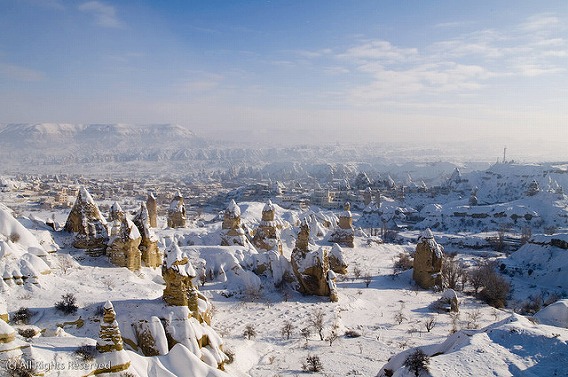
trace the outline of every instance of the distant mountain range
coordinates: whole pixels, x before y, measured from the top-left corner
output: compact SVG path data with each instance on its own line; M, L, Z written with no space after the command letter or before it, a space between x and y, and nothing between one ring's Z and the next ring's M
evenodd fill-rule
M67 124L42 123L38 124L10 124L0 125L0 145L28 146L52 144L59 145L69 145L69 143L88 144L94 146L101 144L107 148L120 144L133 144L146 143L150 145L167 141L169 143L173 142L177 144L181 142L194 141L195 137L193 132L179 125L169 124L132 125L126 124Z

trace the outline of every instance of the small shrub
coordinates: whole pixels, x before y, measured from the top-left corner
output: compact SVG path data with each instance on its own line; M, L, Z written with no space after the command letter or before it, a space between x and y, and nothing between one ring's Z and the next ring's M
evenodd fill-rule
M363 276L363 280L364 282L367 289L372 281L372 277L370 273L369 272L365 272Z
M396 259L393 267L395 272L396 273L394 274L399 273L410 269L413 268L413 260L408 253L400 253L397 260Z
M351 330L353 329L345 331L344 335L348 338L356 338L361 337L361 333L355 330Z
M12 316L12 319L13 323L18 324L28 324L33 314L32 310L31 312L27 307L22 307L16 311Z
M417 349L417 350L410 354L405 360L404 365L417 377L424 371L428 371L429 358L421 349Z
M323 330L324 324L324 314L321 308L316 308L318 309L315 309L310 318L310 323L313 327L315 331L317 331L320 337L320 340L324 340Z
M74 354L78 356L81 360L85 362L89 362L94 360L96 355L96 347L91 345L82 345L74 351Z
M235 352L231 349L225 349L227 350L223 350L223 351L228 358L228 360L224 363L226 364L230 364L234 362L235 360Z
M323 366L321 362L319 357L316 355L307 355L305 363L302 364L302 370L309 372L318 372L322 370Z
M36 329L32 328L34 327L31 327L27 328L22 328L18 329L18 331L19 335L29 340L30 339L34 337L37 333Z
M257 334L255 326L253 324L249 324L247 325L246 326L243 335L249 340L252 338L256 337Z
M353 269L353 275L355 279L359 279L361 277L362 273L361 269L357 266L354 266Z
M70 314L74 314L78 311L78 306L76 304L76 298L72 293L68 293L64 295L62 295L62 300L58 302L55 303L55 308L60 311L67 315Z
M20 236L19 233L14 232L10 234L9 239L12 243L15 243L19 241L20 240Z

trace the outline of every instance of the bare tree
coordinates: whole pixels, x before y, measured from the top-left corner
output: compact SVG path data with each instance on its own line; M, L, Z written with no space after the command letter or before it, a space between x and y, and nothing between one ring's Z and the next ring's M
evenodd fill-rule
M453 256L446 256L444 258L442 270L442 278L447 287L458 291L458 285L464 272L458 261L455 260Z
M315 331L317 331L320 337L320 340L324 340L323 330L324 324L324 314L321 308L317 308L312 314L310 318L310 323L313 327Z
M309 339L309 338L311 335L311 331L310 327L305 327L300 330L300 333L304 338L307 346Z
M477 329L479 326L478 322L481 317L482 317L482 313L477 309L476 309L471 312L467 313L467 319L468 317L467 324L467 328L470 329Z
M334 341L338 339L338 335L337 335L336 331L332 330L328 336L327 335L326 341L328 341L330 346L331 347Z
M427 330L427 332L429 332L435 327L436 323L436 317L432 316L431 316L423 322Z
M357 266L355 265L353 268L353 274L355 279L359 279L361 277L362 273L361 269Z
M292 333L295 328L295 327L289 320L285 321L281 329L281 334L284 338L285 336L287 340L289 340Z

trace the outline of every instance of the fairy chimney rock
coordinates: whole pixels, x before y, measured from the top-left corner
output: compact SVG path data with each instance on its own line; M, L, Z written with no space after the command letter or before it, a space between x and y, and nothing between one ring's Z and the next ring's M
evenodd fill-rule
M112 222L117 220L122 221L123 217L124 219L125 214L123 210L118 202L114 202L112 206L110 208L110 221Z
M174 243L167 251L162 266L162 275L166 283L166 287L163 292L163 298L166 303L171 306L188 306L189 302L188 293L193 286L192 279L196 277L197 275L186 254L182 252L178 245Z
M274 250L281 254L282 254L282 244L280 238L278 226L275 220L275 208L272 202L268 200L263 209L262 214L262 219L252 241L253 243L258 249L267 251Z
M96 344L96 348L100 355L97 358L97 364L101 366L95 370L94 374L97 375L103 373L114 373L127 370L130 366L131 362L126 352L123 348L123 342L120 330L116 318L116 314L113 306L111 302L107 301L104 306L103 322L101 323L99 337Z
M243 246L247 243L247 239L244 231L241 225L241 211L239 207L234 200L231 200L227 208L224 213L223 221L222 226L221 245L224 246L238 245Z
M0 297L0 320L7 322L9 321L9 317L6 303L4 299L5 298Z
M301 224L295 247L291 255L291 262L293 271L298 281L301 292L308 295L329 296L331 301L337 301L337 293L335 287L335 275L330 268L330 262L329 253L326 249L322 248L312 251L309 250L309 227L305 219Z
M150 227L149 216L149 212L145 203L142 202L139 210L134 217L133 222L138 229L141 235L141 241L139 246L142 262L148 267L159 267L162 263L162 257L158 247L158 240Z
M339 216L339 225L330 236L329 240L330 242L340 244L340 245L352 248L354 247L354 230L352 224L352 214L350 210L350 203L346 202L344 205L344 210Z
M126 267L130 270L135 271L140 269L141 265L141 253L138 248L141 241L141 236L139 230L132 221L125 217L121 221L115 220L112 227L111 236L107 250L107 254L109 256L112 263L120 267Z
M157 201L154 194L151 191L148 195L146 203L146 208L147 206L149 224L151 228L156 228L157 226Z
M77 233L73 242L73 246L77 248L90 250L97 255L104 253L108 239L107 221L102 216L92 197L84 187L80 187L76 200L67 219L64 229L69 232Z
M172 201L168 210L167 219L167 223L168 227L173 228L180 228L186 226L186 211L183 197L178 190Z
M429 289L436 286L442 287L442 279L441 274L443 254L443 247L436 242L430 229L426 229L419 238L414 257L413 270L413 278L419 286L425 289Z

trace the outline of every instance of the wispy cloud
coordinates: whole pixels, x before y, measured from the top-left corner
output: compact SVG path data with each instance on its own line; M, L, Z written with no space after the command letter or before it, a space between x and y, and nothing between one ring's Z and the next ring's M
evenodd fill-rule
M20 81L29 82L39 81L44 79L44 75L42 72L24 67L19 66L5 63L0 63L0 76L8 79Z
M361 62L369 60L369 59L382 61L387 63L402 62L410 61L418 56L418 50L415 48L401 48L393 45L389 42L384 40L372 40L349 49L344 53L337 56L344 59L349 59Z
M113 6L103 3L99 1L89 1L80 5L78 8L81 11L91 13L95 17L95 21L99 26L109 28L119 28L123 26L117 16L115 8Z
M213 90L218 88L224 78L221 74L207 73L200 73L198 78L188 80L184 82L181 86L181 91L188 93L202 93L209 92Z

